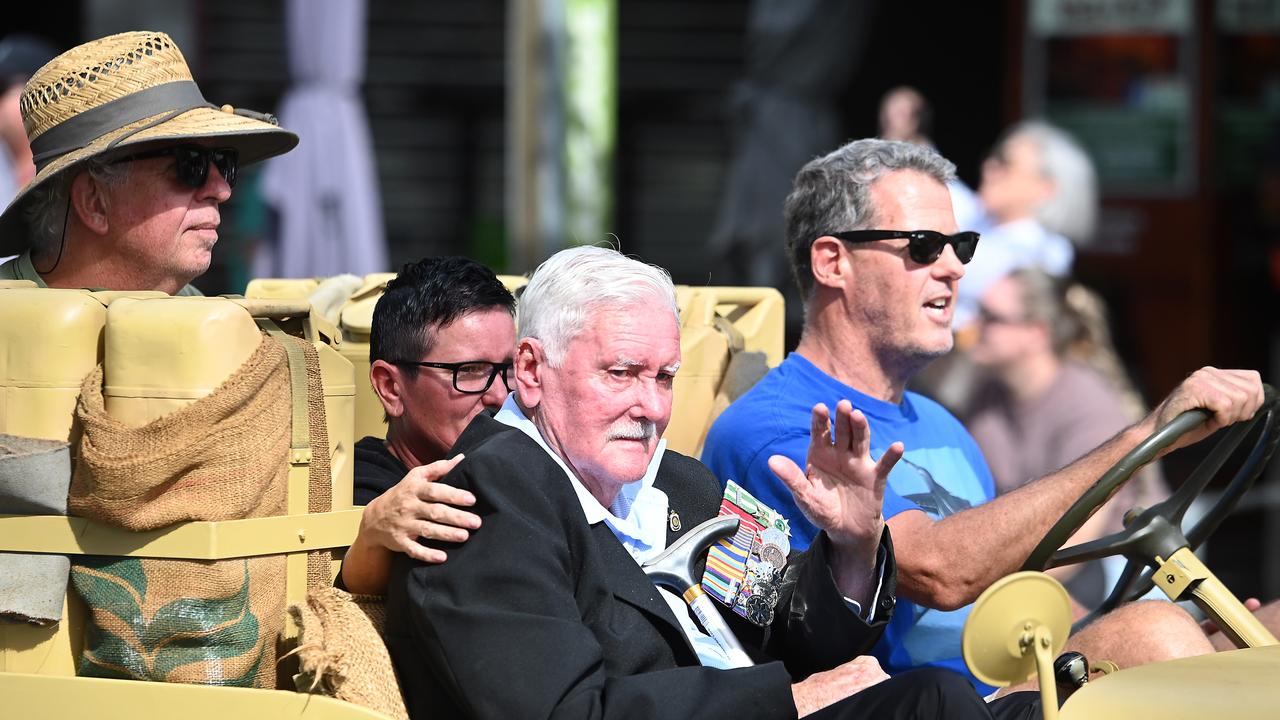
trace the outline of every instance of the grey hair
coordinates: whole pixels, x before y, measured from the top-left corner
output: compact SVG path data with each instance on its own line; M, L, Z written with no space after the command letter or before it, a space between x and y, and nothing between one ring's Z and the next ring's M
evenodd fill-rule
M877 221L877 210L871 201L870 187L883 176L896 170L913 170L924 174L944 185L955 178L955 166L931 148L905 142L876 139L864 139L851 142L828 155L811 160L797 174L784 205L787 253L802 297L807 301L813 291L813 283L810 252L813 243L818 237L835 232L868 228Z
M1098 212L1098 183L1095 168L1087 152L1072 135L1062 129L1042 121L1033 120L1020 123L1012 128L1006 137L1005 142L1014 137L1023 137L1032 143L1038 150L1040 173L1055 184L1055 193L1035 211L1037 220L1045 229L1064 236L1080 247L1087 245L1094 239Z
M593 313L603 308L619 308L644 303L656 303L669 308L678 323L678 314L674 286L666 270L628 257L611 248L584 246L562 250L551 256L536 269L520 297L517 309L518 339L535 338L541 341L549 364L556 368L562 364L571 342L585 329L587 320Z
M25 214L28 228L29 244L34 255L49 254L55 252L62 241L69 211L69 195L72 182L80 172L88 172L95 182L113 188L123 185L128 179L131 163L111 163L99 158L92 158L78 168L70 168L40 187L33 189L28 196Z

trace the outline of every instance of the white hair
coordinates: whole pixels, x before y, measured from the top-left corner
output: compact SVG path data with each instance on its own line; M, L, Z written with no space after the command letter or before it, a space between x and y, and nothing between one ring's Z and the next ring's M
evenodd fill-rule
M1094 166L1087 152L1068 132L1042 121L1025 121L1015 126L1006 138L1024 137L1035 146L1039 155L1039 167L1041 174L1056 185L1054 194L1035 211L1038 222L1048 230L1066 237L1078 246L1088 245L1094 239L1098 210L1098 184Z
M608 308L622 308L639 304L656 303L668 307L679 323L674 286L666 270L628 257L611 248L584 246L562 250L551 256L537 268L520 296L517 311L518 338L537 338L542 343L549 365L559 367L563 361L570 343L585 329L588 318L595 312Z

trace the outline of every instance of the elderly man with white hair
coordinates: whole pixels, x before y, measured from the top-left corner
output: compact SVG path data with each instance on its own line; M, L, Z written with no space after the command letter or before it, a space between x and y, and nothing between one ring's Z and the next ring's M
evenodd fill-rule
M796 494L800 507L822 531L808 552L790 557L772 612L754 624L729 614L743 644L757 665L744 667L699 628L679 597L654 585L640 567L691 528L716 515L720 499L719 483L698 462L665 449L660 438L671 415L673 378L680 366L680 340L674 289L666 272L599 247L560 251L537 270L520 300L514 391L496 417L477 416L452 449L466 456L443 481L473 493L482 522L465 544L429 543L449 552L450 561L436 566L397 556L388 592L387 640L413 717L753 717L990 717L990 710L959 676L932 670L888 680L873 660L858 656L876 641L894 606L894 557L879 509L886 475L897 459L891 451L877 462L868 457L866 423L843 402L834 413L816 407L807 471L780 457L774 469Z

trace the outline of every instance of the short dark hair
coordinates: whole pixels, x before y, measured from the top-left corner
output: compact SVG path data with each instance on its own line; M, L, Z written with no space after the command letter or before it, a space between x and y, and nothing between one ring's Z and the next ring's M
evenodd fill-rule
M514 317L515 299L491 270L483 265L465 257L451 256L425 259L404 265L397 277L388 282L384 293L375 306L370 334L370 363L380 359L388 362L420 360L434 346L437 331L472 311L502 308Z

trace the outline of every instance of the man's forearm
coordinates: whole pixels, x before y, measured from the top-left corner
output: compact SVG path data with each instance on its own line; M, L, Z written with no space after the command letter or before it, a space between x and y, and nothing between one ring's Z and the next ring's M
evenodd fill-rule
M393 553L385 547L368 542L363 535L358 535L344 557L340 572L343 584L348 591L356 594L385 595Z
M987 587L1001 577L1019 569L1053 523L1107 470L1147 434L1141 426L1132 426L1067 467L981 505L935 521L921 512L903 512L888 521L894 536L898 562L900 593L918 603L943 609L955 609L971 602Z

